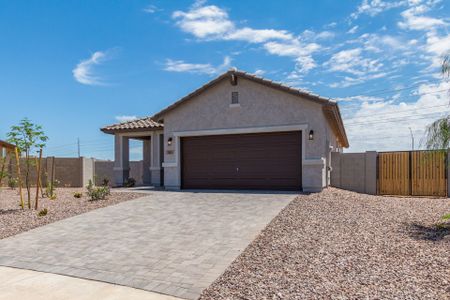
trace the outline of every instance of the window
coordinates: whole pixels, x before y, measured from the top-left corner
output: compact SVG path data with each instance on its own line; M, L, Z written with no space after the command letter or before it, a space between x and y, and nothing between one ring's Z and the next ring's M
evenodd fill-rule
M238 92L232 92L231 95L231 104L239 104L239 96Z

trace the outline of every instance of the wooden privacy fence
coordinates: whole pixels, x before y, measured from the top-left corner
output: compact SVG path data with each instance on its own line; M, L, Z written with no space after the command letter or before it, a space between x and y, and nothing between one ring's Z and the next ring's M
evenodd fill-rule
M403 152L383 152L378 154L377 171L378 169L377 180L378 194L385 195L400 195L423 196L438 196L447 197L447 153L443 151L405 151Z

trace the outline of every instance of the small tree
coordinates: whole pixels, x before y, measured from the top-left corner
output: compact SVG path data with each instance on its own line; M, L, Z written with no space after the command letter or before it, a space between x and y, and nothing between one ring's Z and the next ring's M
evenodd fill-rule
M450 115L448 115L439 119L427 126L425 136L425 145L427 149L432 150L437 150L446 149L450 148ZM447 79L450 78L450 55L446 55L443 60L441 70L442 75Z
M34 162L35 161L29 157L33 150L36 150L45 147L45 143L48 139L43 130L42 131L42 126L33 124L29 119L25 118L20 121L19 125L12 126L10 131L7 136L10 143L14 144L18 147L19 151L25 154L25 182L27 190L28 208L31 208L31 190L30 173L30 169Z
M426 130L426 145L427 149L441 149L446 150L450 148L450 115L449 115L437 120L428 126ZM448 80L450 77L450 55L446 55L444 59L442 65L441 71L444 77ZM442 219L446 221L450 220L450 214L445 214Z

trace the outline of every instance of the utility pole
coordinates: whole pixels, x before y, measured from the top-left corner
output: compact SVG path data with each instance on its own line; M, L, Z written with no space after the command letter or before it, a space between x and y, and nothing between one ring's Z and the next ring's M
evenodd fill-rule
M77 138L77 145L78 153L78 157L79 159L81 155L80 154L80 140L81 139Z
M412 149L414 152L414 137L411 127L408 127L410 131L412 144Z

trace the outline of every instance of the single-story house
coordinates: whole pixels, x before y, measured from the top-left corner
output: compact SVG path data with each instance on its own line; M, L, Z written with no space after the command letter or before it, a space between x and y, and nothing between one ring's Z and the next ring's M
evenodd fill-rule
M102 132L115 135L115 184L120 185L129 177L129 138L143 140L144 182L169 189L257 189L302 190L308 192L320 191L329 184L332 151L340 151L349 145L339 108L335 101L241 71L231 69L161 111L150 117L112 125L101 128Z

